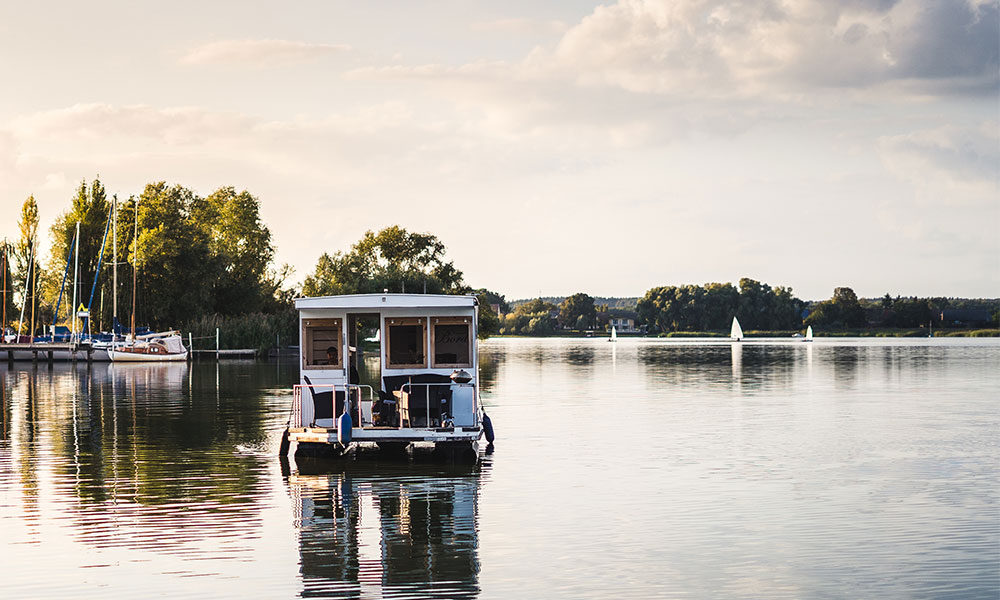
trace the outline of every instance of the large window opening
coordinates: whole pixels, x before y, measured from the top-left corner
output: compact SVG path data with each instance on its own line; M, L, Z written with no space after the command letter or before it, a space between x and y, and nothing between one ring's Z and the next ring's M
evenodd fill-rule
M399 318L386 320L388 343L387 351L389 368L415 368L426 367L425 345L425 329L426 323L424 318Z
M342 326L341 319L308 319L303 321L303 336L304 346L303 359L305 368L324 369L336 369L344 367L341 355L342 345L341 338Z
M471 336L472 322L471 318L434 318L432 322L432 345L433 367L437 368L472 367L472 353Z

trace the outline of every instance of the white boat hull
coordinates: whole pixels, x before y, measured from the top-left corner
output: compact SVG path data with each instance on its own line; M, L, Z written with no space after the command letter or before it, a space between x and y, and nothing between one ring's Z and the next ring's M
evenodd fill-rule
M112 362L177 362L186 361L188 357L188 352L176 353L153 354L149 353L131 352L109 349L107 352Z

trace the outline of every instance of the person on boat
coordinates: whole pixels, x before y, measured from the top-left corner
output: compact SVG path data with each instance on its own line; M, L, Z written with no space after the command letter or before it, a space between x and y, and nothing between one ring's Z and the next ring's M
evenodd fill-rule
M357 367L357 362L356 347L350 345L349 350L349 384L360 384L360 376Z
M335 346L329 346L326 351L326 365L334 365L338 364L337 354L337 350Z

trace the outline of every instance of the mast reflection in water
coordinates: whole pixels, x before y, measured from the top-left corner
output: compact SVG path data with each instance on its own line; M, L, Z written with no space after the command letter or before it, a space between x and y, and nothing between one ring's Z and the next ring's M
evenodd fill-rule
M394 465L363 460L346 463L299 462L299 473L289 476L288 484L297 526L304 597L360 597L365 598L426 597L473 598L479 596L479 565L477 532L479 486L488 462L476 467Z

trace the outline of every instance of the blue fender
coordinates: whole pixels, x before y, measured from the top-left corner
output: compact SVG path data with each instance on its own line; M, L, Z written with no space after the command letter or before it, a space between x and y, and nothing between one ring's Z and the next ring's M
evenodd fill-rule
M494 443L495 436L493 427L492 422L489 416L484 412L482 422L483 428L487 442L490 444Z
M337 420L338 427L337 428L337 436L340 443L345 446L351 442L353 424L351 416L345 411Z

